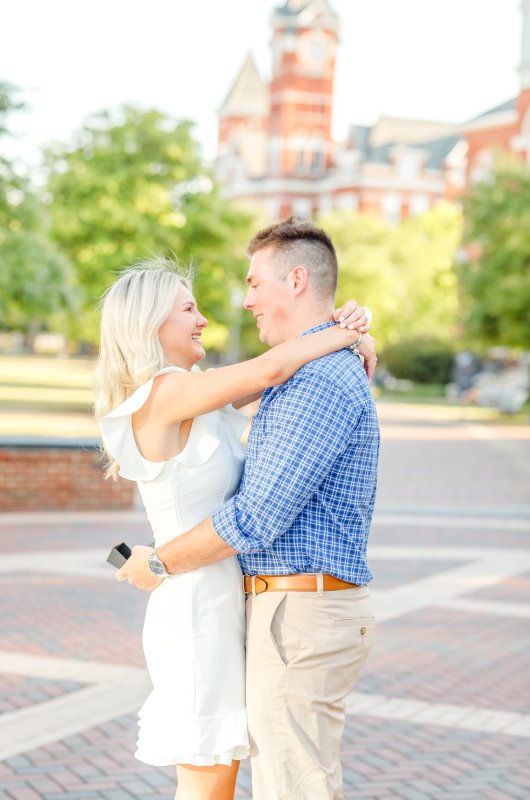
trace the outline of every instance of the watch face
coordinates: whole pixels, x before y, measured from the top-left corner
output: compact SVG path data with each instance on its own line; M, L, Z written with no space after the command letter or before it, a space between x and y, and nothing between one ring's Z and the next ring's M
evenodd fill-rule
M155 575L159 576L163 576L167 573L163 563L154 553L149 556L149 566L151 570Z

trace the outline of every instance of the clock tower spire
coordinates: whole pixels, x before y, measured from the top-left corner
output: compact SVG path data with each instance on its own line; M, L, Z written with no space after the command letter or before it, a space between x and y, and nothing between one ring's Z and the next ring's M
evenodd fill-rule
M288 0L273 11L272 21L273 31L272 41L273 63L270 92L269 155L269 176L313 178L322 176L333 164L333 145L331 133L332 100L336 52L339 30L339 19L327 0Z
M521 4L522 14L522 32L521 55L520 71L521 77L521 90L525 90L530 88L530 0L522 0Z

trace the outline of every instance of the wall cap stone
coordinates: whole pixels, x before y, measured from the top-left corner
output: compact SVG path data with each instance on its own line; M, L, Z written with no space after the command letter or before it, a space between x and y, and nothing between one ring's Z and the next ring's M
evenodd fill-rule
M85 450L98 450L101 446L101 440L96 437L74 438L46 437L47 436L0 436L0 449L47 449L70 450L84 449Z

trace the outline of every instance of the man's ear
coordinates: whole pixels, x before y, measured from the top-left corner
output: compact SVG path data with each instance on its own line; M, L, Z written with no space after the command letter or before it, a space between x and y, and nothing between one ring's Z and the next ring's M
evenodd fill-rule
M291 284L295 294L299 294L303 292L307 287L308 283L308 276L307 269L302 266L296 266L291 272L289 277L290 277Z

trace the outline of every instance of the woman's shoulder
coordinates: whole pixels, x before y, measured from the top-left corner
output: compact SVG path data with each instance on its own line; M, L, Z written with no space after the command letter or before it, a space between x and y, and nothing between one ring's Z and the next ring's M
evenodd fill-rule
M168 367L160 370L148 381L135 389L129 397L99 420L102 438L106 448L120 465L120 476L133 480L152 480L158 476L166 462L151 462L144 458L139 451L135 441L132 426L132 415L142 407L149 397L155 380L162 375L177 371L187 371L177 367Z
M155 379L162 375L177 372L188 372L184 369L179 367L167 367L158 371L145 383L136 388L128 398L100 419L100 424L107 420L114 420L130 416L141 408L147 400L151 392Z

